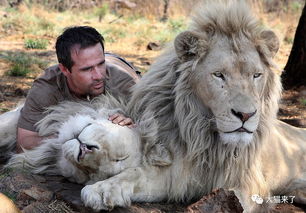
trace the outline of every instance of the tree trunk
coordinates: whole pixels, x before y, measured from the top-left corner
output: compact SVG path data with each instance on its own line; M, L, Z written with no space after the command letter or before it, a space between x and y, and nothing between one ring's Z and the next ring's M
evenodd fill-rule
M166 22L168 18L168 12L169 4L170 0L163 0L164 4L163 13L163 15L161 19L162 22Z
M306 86L306 1L304 6L302 14L299 21L294 40L291 52L287 63L284 69L285 70L282 76L284 89L290 89L298 87L303 85Z

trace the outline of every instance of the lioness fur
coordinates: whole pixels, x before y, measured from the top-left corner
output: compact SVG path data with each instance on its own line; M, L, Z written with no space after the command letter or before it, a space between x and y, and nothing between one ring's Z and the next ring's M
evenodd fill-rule
M102 180L119 173L126 168L139 166L141 157L140 146L140 139L137 130L115 124L108 120L109 115L119 112L123 113L122 108L115 108L121 104L111 97L102 97L96 99L90 104L83 102L80 103L67 101L55 106L50 107L47 115L37 124L40 135L46 137L39 146L31 150L24 150L24 152L19 154L13 154L5 166L12 168L22 168L37 174L61 175L67 178L71 181L83 184L93 183ZM2 115L2 118L9 117L10 122L15 125L18 121L14 118L17 116L17 112L12 112Z

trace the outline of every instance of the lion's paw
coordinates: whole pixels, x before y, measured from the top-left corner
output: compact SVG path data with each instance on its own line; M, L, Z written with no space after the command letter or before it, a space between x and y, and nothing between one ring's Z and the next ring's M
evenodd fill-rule
M131 201L129 195L128 190L124 190L124 189L120 187L120 184L114 184L104 181L91 185L88 185L83 188L81 192L81 197L85 205L85 206L90 207L96 210L110 210L117 206L125 207L130 205Z
M84 203L85 206L90 207L95 210L108 210L108 208L107 207L103 205L102 196L102 194L98 193L93 185L86 185L81 191L81 198Z

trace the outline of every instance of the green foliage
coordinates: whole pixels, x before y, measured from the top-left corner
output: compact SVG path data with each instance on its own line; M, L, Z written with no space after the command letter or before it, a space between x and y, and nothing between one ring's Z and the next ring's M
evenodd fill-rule
M139 14L132 14L134 15L130 15L124 19L128 22L126 23L133 24L134 24L135 21L136 23L140 21L143 21L148 22L148 20L144 18L144 17Z
M23 25L25 30L24 31L25 34L36 35L48 35L52 34L54 30L55 24L46 19L42 17L37 16L33 16L28 14L26 15L24 15L24 17L22 21L24 23Z
M300 101L301 104L306 106L306 99L305 98L301 98Z
M1 58L10 62L11 64L10 70L7 73L7 75L12 76L21 76L25 77L26 76L30 73L37 71L37 69L45 69L47 66L47 62L43 61L36 57L31 56L23 52L14 53L10 52L6 53L8 54L0 54L0 58Z
M105 15L109 13L109 5L107 3L103 3L101 7L96 8L95 12L96 16L100 17L99 18L100 23L101 21L104 17Z
M6 107L4 107L4 105L0 103L0 113L4 113L10 111L10 109ZM3 175L0 175L0 179L1 177Z
M176 33L179 32L183 31L182 30L186 28L184 20L180 19L169 19L168 24L171 30Z
M125 38L127 34L125 31L125 29L119 28L109 28L105 30L100 33L102 34L104 38L107 43L113 43L117 41L117 40L121 38Z
M183 19L168 19L168 21L166 24L160 23L160 26L156 26L158 27L155 29L154 28L147 32L152 36L149 37L153 38L154 41L156 41L162 45L172 40L179 32L183 31L186 27L186 25Z
M293 44L294 39L291 37L285 37L284 40L287 44Z
M48 31L53 30L55 25L53 25L55 24L51 22L44 18L40 18L42 19L39 19L37 24L40 29Z
M48 41L45 39L26 39L24 43L25 48L30 49L46 49L48 44Z
M16 15L16 13L13 13L9 18L3 19L4 20L0 22L2 26L4 31L8 33L11 33L11 31L16 31L25 29L24 28L23 23L21 18Z
M300 12L302 9L302 4L300 2L296 1L291 1L289 6L290 10L294 13L300 13Z

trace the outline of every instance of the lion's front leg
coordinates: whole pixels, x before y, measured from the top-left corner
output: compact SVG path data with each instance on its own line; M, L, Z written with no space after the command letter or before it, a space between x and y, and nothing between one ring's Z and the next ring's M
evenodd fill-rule
M115 206L126 207L130 205L132 201L136 202L143 201L149 202L150 201L159 201L165 198L166 194L165 182L163 177L164 176L157 172L158 168L144 169L146 168L139 167L135 168L130 168L117 175L103 181L100 181L94 184L85 186L81 192L81 197L85 205L92 208L96 210L109 210L115 207Z

